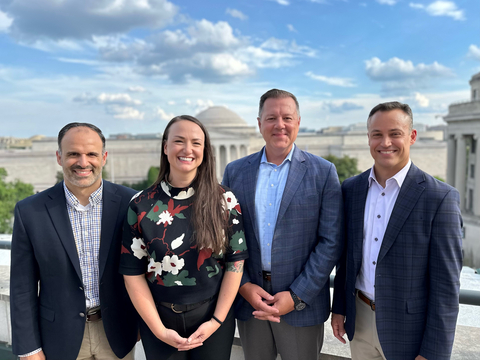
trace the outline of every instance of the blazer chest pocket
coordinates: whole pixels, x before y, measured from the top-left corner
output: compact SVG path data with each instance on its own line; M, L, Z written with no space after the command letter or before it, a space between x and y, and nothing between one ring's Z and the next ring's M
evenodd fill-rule
M40 317L41 317L48 321L53 322L55 318L55 312L52 310L44 306L40 305Z
M424 299L411 299L407 300L407 313L412 314L420 313L425 312L427 303L427 299L426 298Z

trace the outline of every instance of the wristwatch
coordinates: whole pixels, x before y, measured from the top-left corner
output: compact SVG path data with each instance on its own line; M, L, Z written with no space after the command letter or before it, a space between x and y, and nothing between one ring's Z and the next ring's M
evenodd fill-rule
M306 303L300 299L298 297L290 288L290 293L292 298L294 302L294 307L296 311L300 311L306 308Z

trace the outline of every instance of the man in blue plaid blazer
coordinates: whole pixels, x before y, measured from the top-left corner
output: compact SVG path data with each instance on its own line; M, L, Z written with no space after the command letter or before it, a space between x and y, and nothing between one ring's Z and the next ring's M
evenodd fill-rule
M300 121L298 102L293 94L280 90L272 89L263 95L260 101L258 124L266 143L262 151L230 163L225 170L223 183L234 191L241 206L247 243L250 257L246 262L236 309L237 322L246 360L274 360L280 353L283 360L317 360L323 341L323 324L329 316L330 303L329 294L329 275L340 258L342 243L342 202L340 185L334 165L323 159L300 150L293 144L298 132Z
M410 146L415 142L417 134L413 127L412 112L408 105L394 102L377 105L370 113L368 120L368 140L374 163L373 168L344 182L342 186L345 210L346 244L340 265L337 269L333 307L332 324L334 335L344 343L343 334L347 333L350 343L353 360L372 360L376 359L401 360L425 359L436 360L450 359L452 349L459 306L459 279L462 263L461 227L462 223L457 190L420 170L411 161L409 155Z

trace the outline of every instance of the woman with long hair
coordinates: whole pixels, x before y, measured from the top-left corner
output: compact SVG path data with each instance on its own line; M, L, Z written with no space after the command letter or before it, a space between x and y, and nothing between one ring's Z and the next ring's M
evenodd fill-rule
M151 187L136 195L131 201L125 222L120 270L124 277L128 293L141 318L140 332L147 360L207 359L212 360L229 360L235 327L232 305L239 287L243 271L243 262L248 256L244 236L240 207L233 193L228 189L218 184L215 172L215 161L208 133L201 122L192 116L183 115L174 118L168 124L163 135L159 177Z

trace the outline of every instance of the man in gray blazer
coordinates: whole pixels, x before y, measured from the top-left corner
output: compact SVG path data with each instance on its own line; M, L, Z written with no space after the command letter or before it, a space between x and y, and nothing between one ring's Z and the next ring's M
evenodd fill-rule
M250 256L246 262L236 309L237 322L246 360L274 360L279 352L283 360L316 360L323 344L323 324L329 315L330 304L329 291L329 274L340 258L342 243L342 201L340 184L334 165L323 159L300 150L294 144L300 125L299 105L294 95L286 91L271 89L260 98L258 125L266 144L261 151L231 163L226 167L223 183L234 191L242 209L246 239Z
M353 360L448 360L451 354L459 305L459 278L462 262L461 228L462 222L459 206L459 195L457 190L420 170L410 161L410 147L416 141L417 133L413 128L413 115L409 106L398 102L378 104L368 115L368 141L375 166L362 174L346 180L342 186L345 207L346 245L336 277L332 321L333 334L344 343L343 334L347 333L350 343Z

